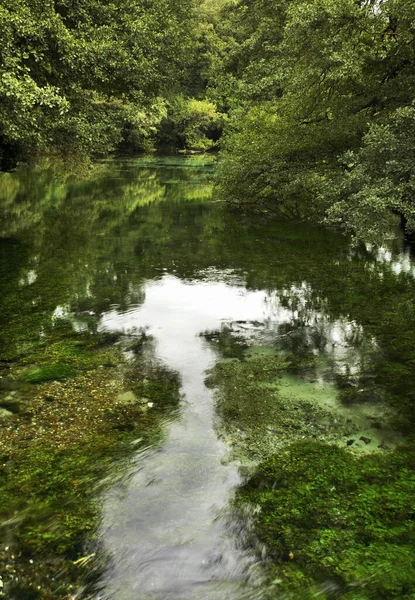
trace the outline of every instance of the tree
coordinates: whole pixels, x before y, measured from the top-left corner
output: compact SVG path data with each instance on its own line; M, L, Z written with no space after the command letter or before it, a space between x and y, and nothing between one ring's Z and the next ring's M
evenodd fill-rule
M154 128L154 114L160 121L164 114L159 98L180 80L180 71L188 52L192 0L177 3L172 0L121 0L104 4L97 0L3 0L0 9L0 111L0 146L3 155L13 149L17 157L26 158L34 154L57 153L64 156L74 155L87 157L106 154L121 141L124 129L139 128L144 139Z
M385 122L371 123L358 150L345 153L340 159L344 168L339 176L323 189L326 197L331 199L328 220L335 223L339 221L343 222L360 237L378 239L380 233L389 229L391 211L401 215L403 221L409 231L415 231L415 101L410 105L396 109Z
M408 182L400 197L388 197L386 189L372 202L373 186L382 187L380 168L376 171L378 179L356 193L357 179L363 177L361 169L351 178L350 173L361 160L370 170L369 147L379 146L383 132L385 146L392 150L390 135L395 138L395 145L404 132L400 123L411 118L415 79L415 3L402 0L375 1L335 0L295 0L289 3L278 0L242 0L230 11L234 34L225 70L235 80L232 116L226 139L226 148L223 158L221 192L228 200L249 207L298 217L341 222L359 233L358 222L376 224L378 233L383 232L392 209L404 213L409 226L414 221L411 215ZM390 180L402 182L409 178L408 167L412 157L411 143L400 146L399 160L395 160ZM353 180L355 192L349 187ZM350 217L359 207L355 218Z
M158 138L158 142L161 147L171 147L192 150L196 150L203 151L212 149L217 145L217 141L220 136L225 116L218 112L215 104L205 99L200 100L193 98L185 98L180 95L176 95L169 103L169 108L165 118L159 129Z

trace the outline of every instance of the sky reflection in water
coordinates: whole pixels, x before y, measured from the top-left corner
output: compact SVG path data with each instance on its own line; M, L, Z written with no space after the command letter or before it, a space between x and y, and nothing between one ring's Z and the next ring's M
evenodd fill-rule
M200 334L209 331L216 331L233 322L248 326L252 322L256 324L253 342L275 339L280 324L295 322L299 310L281 306L278 292L246 289L231 272L215 271L211 268L208 281L195 279L184 281L168 274L160 279L147 281L143 287L144 303L121 312L115 309L102 314L99 328L105 331L122 332L127 335L144 329L156 341L156 356L181 376L184 397L180 419L169 425L167 438L161 449L145 457L139 457L126 486L112 490L105 502L101 537L105 550L111 557L111 565L101 584L100 598L147 598L151 591L153 598L236 598L256 596L260 591L255 587L230 587L229 582L243 582L254 560L241 546L243 523L236 529L225 510L233 490L241 481L237 464L229 464L225 461L227 450L217 438L214 431L215 412L212 391L205 387L206 371L213 366L218 357ZM324 314L315 312L312 323L326 329L327 344L333 349L344 349L356 324L339 320L330 324ZM289 292L301 304L308 291L305 286ZM225 589L220 586L220 582L228 583Z

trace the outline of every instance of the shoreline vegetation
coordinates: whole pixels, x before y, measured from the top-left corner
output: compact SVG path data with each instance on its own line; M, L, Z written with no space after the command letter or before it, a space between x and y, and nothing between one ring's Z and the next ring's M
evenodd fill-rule
M313 221L343 228L360 239L380 244L389 234L394 214L399 216L408 236L415 230L413 191L415 155L415 83L414 4L405 0L374 1L320 0L287 2L283 0L185 0L179 4L170 0L124 0L103 8L98 0L68 5L67 1L4 0L0 12L2 56L0 60L0 170L11 170L20 162L60 165L59 170L75 174L88 168L92 161L115 152L132 153L171 150L188 153L220 150L218 196L235 207L271 217Z

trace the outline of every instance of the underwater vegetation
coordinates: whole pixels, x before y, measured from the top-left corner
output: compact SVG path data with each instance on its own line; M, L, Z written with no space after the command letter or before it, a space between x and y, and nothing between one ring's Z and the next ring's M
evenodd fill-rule
M415 493L415 444L406 445L389 454L375 454L357 457L336 446L314 441L302 441L293 444L259 464L255 473L238 492L236 502L241 509L249 503L251 528L256 543L265 544L270 565L270 577L277 580L276 588L298 597L307 588L313 588L320 598L342 597L352 600L374 598L413 598L415 587L415 535L413 498Z
M139 446L158 443L162 438L162 418L165 412L176 406L179 400L179 381L177 376L151 359L151 341L108 340L106 336L72 335L64 323L59 323L54 332L52 328L41 349L26 355L2 380L2 388L12 388L17 411L0 420L2 435L0 477L0 528L4 543L0 550L4 591L11 598L71 598L77 589L81 588L94 560L98 569L103 557L85 557L85 540L87 535L92 545L100 513L99 495L125 465ZM128 362L124 355L126 348L134 354Z
M232 343L230 332L225 329L219 334L206 336L223 356L209 375L207 384L215 389L217 411L221 418L217 426L218 434L231 448L230 456L248 464L246 483L237 490L234 505L248 528L247 542L257 553L266 571L265 598L341 598L352 600L415 598L415 516L413 499L415 492L415 445L413 437L401 434L396 430L394 413L372 382L373 399L351 398L345 392L349 378L334 378L335 383L315 382L316 370L322 366L322 358L310 356L306 362L301 352L296 362L290 354L275 347L250 346L237 339Z

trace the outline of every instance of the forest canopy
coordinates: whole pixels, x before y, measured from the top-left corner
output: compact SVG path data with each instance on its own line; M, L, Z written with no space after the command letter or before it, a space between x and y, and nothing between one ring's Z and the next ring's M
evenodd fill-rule
M221 148L219 195L233 205L271 215L340 225L361 236L377 238L390 229L391 215L399 215L409 231L415 229L414 187L415 177L415 0L168 0L121 0L104 4L98 0L0 0L0 168L6 170L20 160L63 159L65 163L104 156L113 151L130 152L173 149L204 151Z
M344 225L361 236L377 236L388 229L391 211L400 214L409 229L415 228L414 188L415 177L415 2L411 0L242 0L228 9L228 18L221 26L227 47L216 78L231 91L231 118L225 139L221 188L226 198L236 204L291 217L311 218ZM214 94L224 94L219 85Z
M166 91L179 84L182 67L188 52L192 0L119 0L107 3L96 0L2 0L0 4L0 144L5 162L14 154L23 159L56 152L59 156L98 156L107 154L121 142L124 135L139 138L142 148L146 148L146 142L154 134L156 125L166 113L164 97Z

